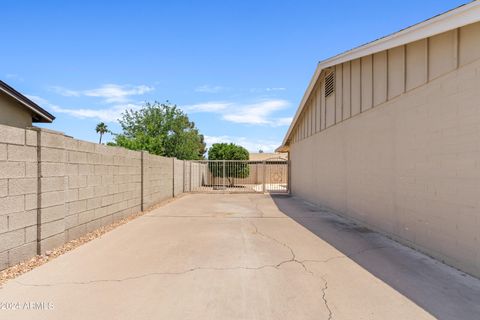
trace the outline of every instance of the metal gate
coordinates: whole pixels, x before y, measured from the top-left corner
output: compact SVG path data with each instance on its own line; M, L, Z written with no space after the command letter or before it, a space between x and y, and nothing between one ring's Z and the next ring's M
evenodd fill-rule
M203 160L201 161L189 161L186 165L185 169L188 173L186 176L185 189L195 192L241 193L289 193L289 164L288 160L260 161L218 160Z

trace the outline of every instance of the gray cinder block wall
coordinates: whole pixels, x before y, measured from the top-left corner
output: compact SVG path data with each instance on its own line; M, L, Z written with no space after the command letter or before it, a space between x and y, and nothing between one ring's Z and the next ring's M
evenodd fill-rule
M361 57L357 56L324 69L313 83L304 99L304 107L289 135L291 167L291 185L293 194L315 203L324 205L470 274L480 278L480 21L422 39ZM326 77L333 78L335 82L334 91L326 95Z
M157 203L172 197L174 193L173 188L173 159L152 155L145 152L143 153L144 159L144 163L143 167L145 171L144 177L144 194L143 196L145 209Z
M152 155L147 152L139 152L77 140L60 132L39 128L23 129L0 125L0 270L59 246L70 240L77 238L93 230L140 211L180 194L190 188L191 181L185 180L186 168L190 168L189 162Z
M174 171L174 177L173 181L174 187L173 195L175 196L180 194L184 192L184 161L176 159L173 159L173 164L174 168L173 173Z
M36 254L37 250L37 205L38 201L37 184L38 169L37 164L37 132L12 127L0 126L0 244L0 270Z

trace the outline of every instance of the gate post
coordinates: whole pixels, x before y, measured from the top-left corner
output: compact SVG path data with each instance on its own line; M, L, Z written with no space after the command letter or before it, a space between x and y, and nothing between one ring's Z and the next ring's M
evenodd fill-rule
M291 165L290 152L288 152L287 167L287 193L290 194L291 194Z
M226 188L225 177L226 172L225 165L226 161L224 159L223 161L223 188L224 192L226 192Z
M175 159L173 156L172 161L172 198L176 197L175 196Z
M183 178L182 176L183 184L183 193L187 192L186 191L186 160L183 160Z
M140 178L141 182L140 199L140 207L141 211L144 211L145 193L145 173L146 169L145 160L145 151L141 151L141 171Z
M263 184L262 188L264 194L266 190L266 162L264 159L263 164L263 169L262 180Z

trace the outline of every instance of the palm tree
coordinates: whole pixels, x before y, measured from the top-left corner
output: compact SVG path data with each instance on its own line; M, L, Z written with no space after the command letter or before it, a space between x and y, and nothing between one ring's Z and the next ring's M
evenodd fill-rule
M96 127L96 132L100 134L99 140L99 144L101 144L102 140L102 135L108 132L109 132L107 125L103 122L100 122Z

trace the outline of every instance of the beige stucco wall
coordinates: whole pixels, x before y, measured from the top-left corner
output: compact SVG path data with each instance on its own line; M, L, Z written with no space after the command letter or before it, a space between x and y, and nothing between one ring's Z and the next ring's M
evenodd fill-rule
M23 105L11 98L6 96L5 94L0 94L0 124L7 125L15 127L24 128L32 126L32 118L31 113L27 111Z
M417 86L427 78L416 70L416 74L407 78L407 86L415 88L369 110L291 145L292 193L315 203L327 206L389 235L473 275L480 277L480 60L471 58L470 52L468 62L462 61L459 68L439 76L437 71L430 75L431 81ZM449 61L434 61L439 69L453 68ZM421 49L413 47L406 53L416 55L418 60L425 61L415 51ZM400 88L401 83L395 81L395 95ZM453 41L451 37L442 35L443 41ZM392 54L402 56L401 50Z

